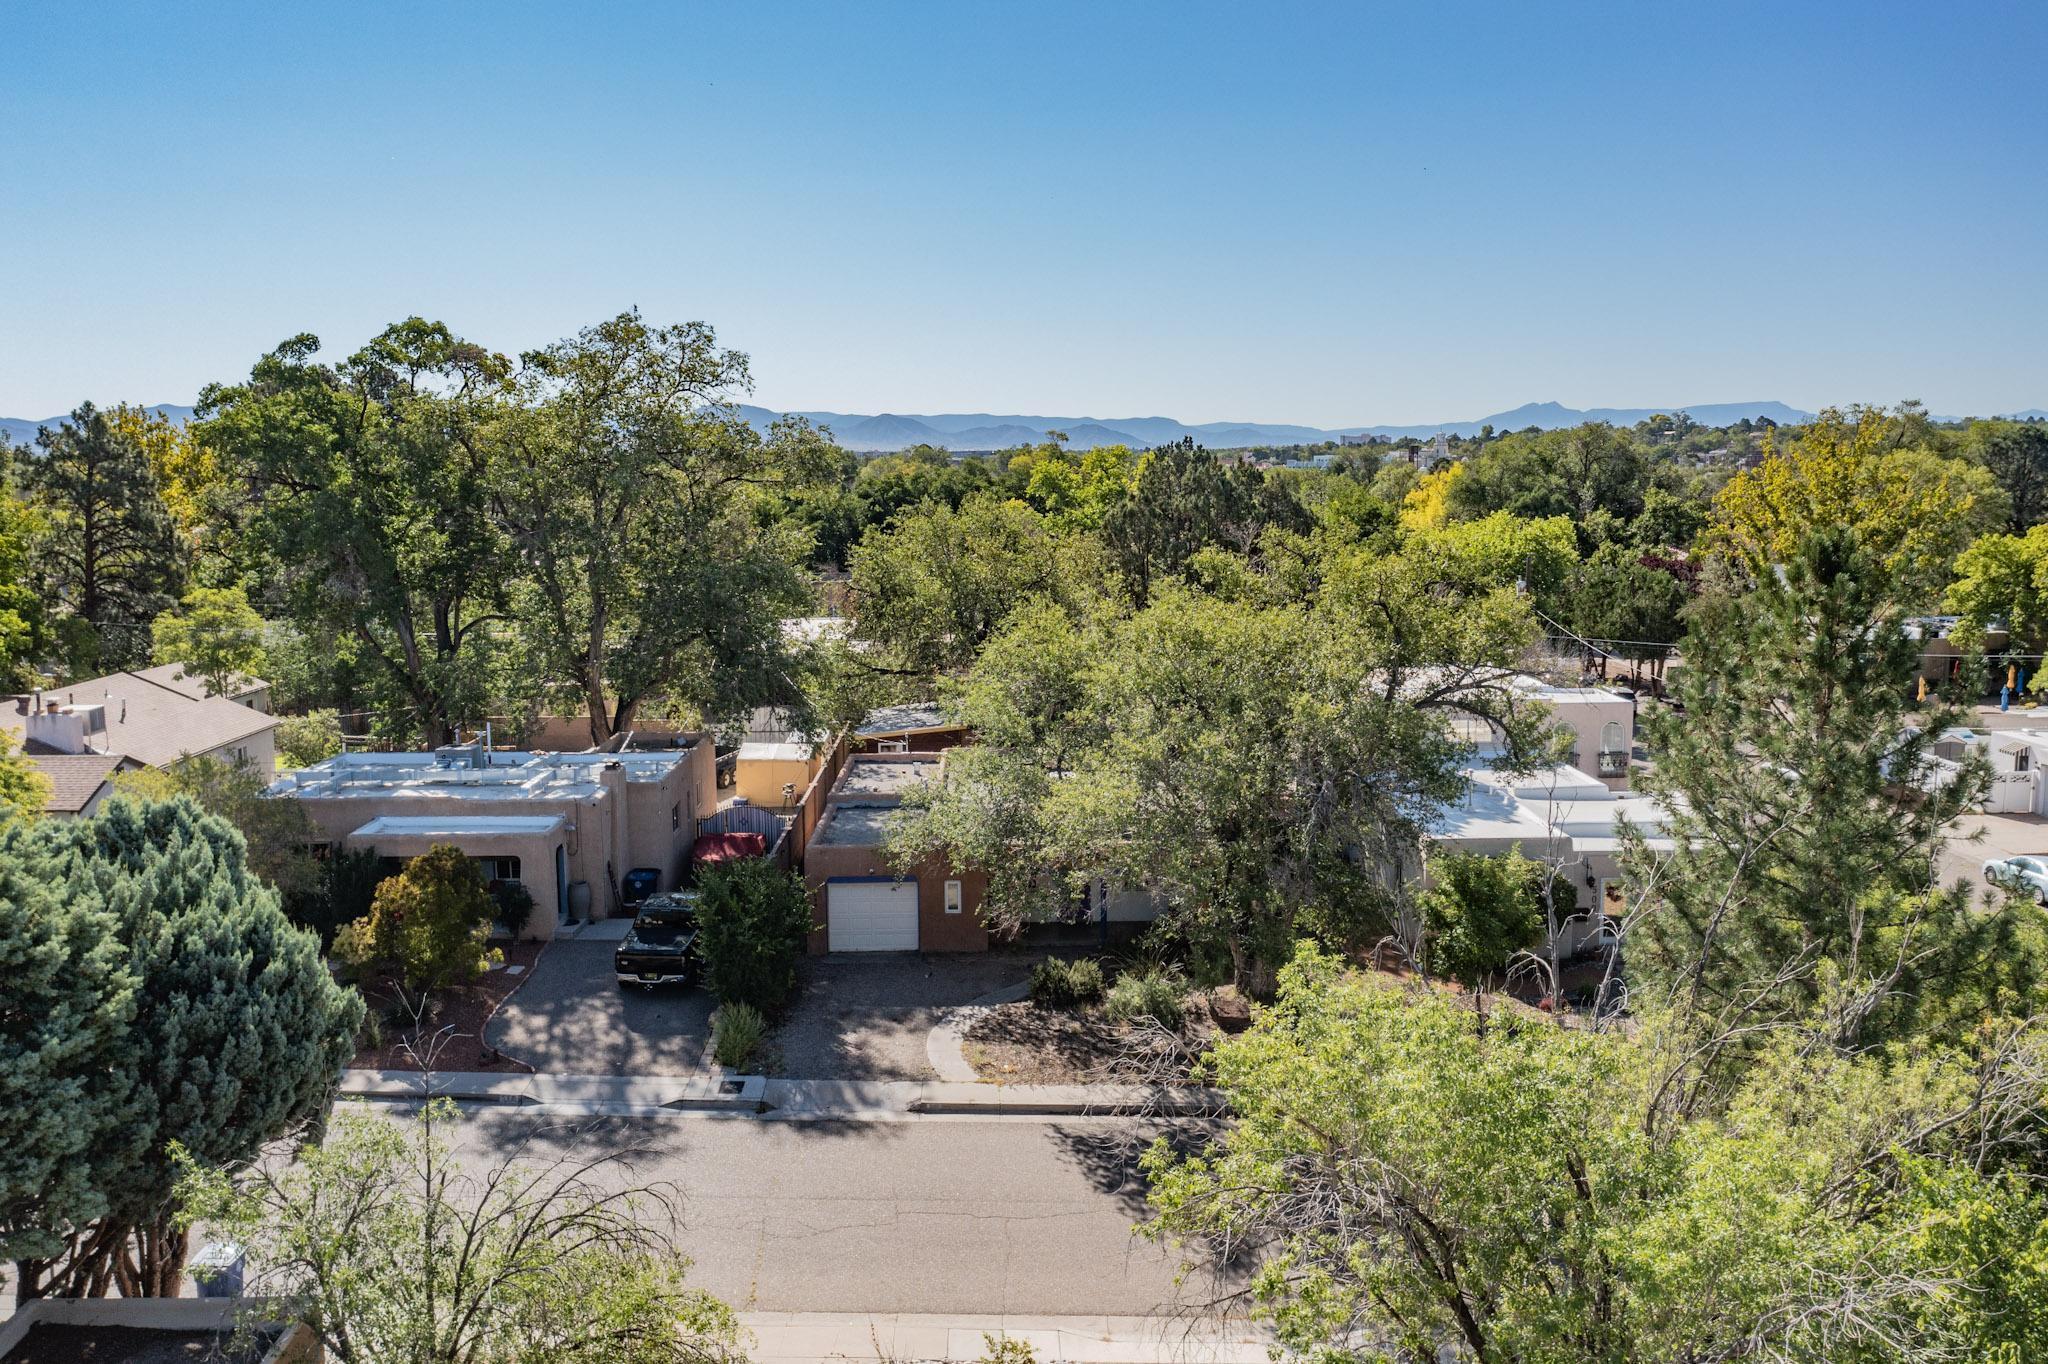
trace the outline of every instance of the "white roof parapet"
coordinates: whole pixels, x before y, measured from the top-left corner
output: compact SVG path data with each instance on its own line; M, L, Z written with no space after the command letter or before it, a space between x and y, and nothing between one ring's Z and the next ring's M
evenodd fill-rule
M471 817L417 816L378 816L351 832L350 837L361 838L392 837L445 837L456 839L496 836L542 836L559 830L565 824L562 815L548 816L493 816Z

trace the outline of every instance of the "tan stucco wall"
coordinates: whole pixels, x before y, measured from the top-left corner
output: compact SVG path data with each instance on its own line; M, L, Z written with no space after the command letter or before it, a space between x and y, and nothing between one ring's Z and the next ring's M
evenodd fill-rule
M565 831L546 835L495 835L466 837L462 839L416 835L386 835L373 838L343 838L344 847L373 849L381 857L408 859L423 854L436 845L453 844L469 857L518 857L520 864L520 881L533 896L537 906L526 937L542 942L553 938L557 922L558 888L555 867L555 849L565 841Z
M257 733L228 746L207 750L199 756L209 756L231 764L235 761L234 748L242 749L252 770L266 782L274 778L276 773L276 749L274 728L267 728Z
M735 766L734 795L747 799L751 804L780 809L784 804L784 784L792 786L794 797L799 799L808 787L818 764L814 759L805 761L763 760L739 761Z

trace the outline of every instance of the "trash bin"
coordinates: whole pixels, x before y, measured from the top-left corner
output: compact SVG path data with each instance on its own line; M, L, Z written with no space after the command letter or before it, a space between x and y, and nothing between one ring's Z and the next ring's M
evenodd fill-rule
M243 1295L246 1255L243 1247L231 1242L217 1242L204 1245L188 1262L188 1272L194 1278L198 1296L202 1298L237 1298Z
M622 884L622 896L624 904L630 907L637 905L656 892L660 877L660 870L651 868L637 868L626 872Z

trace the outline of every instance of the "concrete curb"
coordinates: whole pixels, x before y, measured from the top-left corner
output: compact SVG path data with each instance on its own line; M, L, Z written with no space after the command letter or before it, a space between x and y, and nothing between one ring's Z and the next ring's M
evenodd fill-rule
M1216 1090L1187 1086L1106 1085L1011 1085L941 1082L924 1084L909 1106L912 1113L946 1114L985 1113L1049 1116L1132 1116L1215 1117L1228 1112L1227 1098Z
M344 1076L339 1090L345 1097L414 1099L430 1096L511 1106L546 1106L615 1111L619 1110L732 1111L752 1113L761 1112L766 1080L757 1076L694 1075L673 1077L569 1075L542 1073L432 1073L380 1070L349 1070Z

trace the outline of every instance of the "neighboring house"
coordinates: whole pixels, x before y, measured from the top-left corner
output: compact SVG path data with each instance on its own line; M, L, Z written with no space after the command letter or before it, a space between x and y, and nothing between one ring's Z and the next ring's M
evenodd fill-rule
M163 667L135 673L121 672L12 698L11 704L0 705L0 724L28 756L71 755L121 756L135 766L170 767L187 758L203 756L246 765L266 780L275 772L275 718L254 705L205 695L202 682L162 679ZM267 685L253 682L246 695L267 700Z
M91 816L113 791L113 779L120 772L142 766L120 754L85 753L81 754L27 754L25 760L43 774L50 786L50 794L43 809L46 816L70 818Z
M1965 659L1973 651L1993 660L2008 647L2010 641L2007 629L1995 624L1988 628L1974 651L1958 643L1954 636L1964 621L1958 616L1921 616L1907 619L1903 624L1906 635L1920 644L1918 679L1931 688L1961 680ZM2000 666L1991 670L1970 689L1970 695L1995 690L1998 680L2002 680L2004 669Z
M884 753L935 752L970 741L965 727L949 719L938 702L918 702L879 708L871 712L854 729L849 741L854 752Z
M943 780L943 756L937 753L894 753L851 756L829 795L826 811L804 850L804 873L816 906L818 927L808 940L811 952L890 951L962 952L986 950L990 935L978 915L987 880L981 872L955 872L939 857L930 858L899 875L882 853L905 793L921 782Z
M481 863L487 881L519 881L540 907L530 932L549 939L559 924L607 917L621 911L620 882L626 871L643 868L657 872L657 889L674 888L687 873L688 852L699 833L698 820L717 809L713 747L709 736L695 734L657 751L547 753L490 751L478 741L425 753L347 753L283 776L269 788L272 798L299 800L320 839L331 845L371 849L396 866L438 844L453 845Z
M189 672L185 665L173 663L134 671L132 675L178 692L193 699L203 699L212 695L209 681L203 677ZM226 690L219 694L222 698L267 714L272 712L270 684L266 681L237 673L228 678Z
M1634 743L1635 700L1613 689L1595 686L1563 687L1532 678L1520 678L1513 684L1521 694L1548 706L1558 725L1572 732L1574 742L1565 760L1567 764L1618 792L1629 790L1631 757Z
M1954 780L1964 755L1972 750L1983 753L1991 766L1992 786L1980 808L1986 812L2048 815L2048 781L2043 780L2042 769L2048 762L2048 729L1977 730L1957 727L1943 732L1931 747L1932 763L1918 778L1923 786L1938 790Z
M1429 853L1438 849L1485 855L1503 855L1516 850L1567 878L1574 889L1575 903L1568 912L1563 951L1568 957L1590 946L1604 916L1620 914L1627 901L1620 859L1624 824L1640 832L1652 850L1667 851L1671 843L1660 834L1668 815L1659 801L1613 789L1608 781L1564 764L1519 776L1501 772L1483 761L1465 770L1466 790L1462 801L1440 812L1425 829L1423 867L1401 869L1404 873L1418 871L1426 885Z

